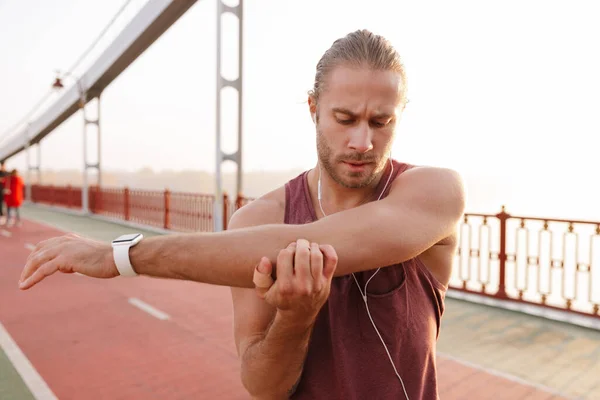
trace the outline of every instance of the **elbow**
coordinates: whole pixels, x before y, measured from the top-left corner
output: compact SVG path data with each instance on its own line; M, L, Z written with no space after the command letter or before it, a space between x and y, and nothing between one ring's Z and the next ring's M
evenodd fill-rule
M466 200L467 196L464 182L461 176L458 172L452 170L448 170L450 177L449 182L450 180L449 197L450 211L452 215L457 221L464 215L466 207Z
M450 169L441 169L436 181L430 186L420 201L425 206L425 213L431 217L430 223L440 223L444 227L443 238L452 234L455 230L457 225L463 217L466 209L467 196L464 181L459 173Z
M439 224L440 230L435 236L434 244L455 234L457 227L464 215L466 208L466 192L464 183L459 173L453 170L448 169L444 170L443 178L436 187L441 195L434 197L434 193L429 193L429 197L435 199L429 206L427 213L430 218L427 223L432 224Z

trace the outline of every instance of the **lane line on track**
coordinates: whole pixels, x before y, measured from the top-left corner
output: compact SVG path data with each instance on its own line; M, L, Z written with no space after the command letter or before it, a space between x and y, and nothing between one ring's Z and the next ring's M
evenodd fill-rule
M0 322L0 346L35 398L42 400L58 400L57 398L15 342Z
M171 317L169 315L159 310L137 298L129 298L128 301L129 303L147 313L161 320L167 320Z
M3 229L1 231L0 229L0 233L1 235L9 238L12 237L12 233L10 231Z

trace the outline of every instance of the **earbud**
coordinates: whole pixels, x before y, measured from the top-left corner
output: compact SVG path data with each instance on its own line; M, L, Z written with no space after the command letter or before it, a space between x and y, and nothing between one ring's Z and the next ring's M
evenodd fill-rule
M311 115L313 123L316 123L315 114L310 113L312 114Z

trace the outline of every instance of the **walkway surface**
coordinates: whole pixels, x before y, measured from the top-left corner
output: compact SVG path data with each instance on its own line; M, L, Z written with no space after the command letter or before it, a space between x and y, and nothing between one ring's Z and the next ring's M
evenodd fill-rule
M23 210L26 219L22 227L0 228L0 400L43 399L248 399L239 380L239 365L232 337L232 312L228 288L187 282L140 277L133 279L121 278L105 281L91 279L77 275L54 276L28 292L17 290L17 281L32 244L68 231L107 241L120 234L140 230L102 221L55 212L49 209L27 206ZM448 298L438 348L438 364L441 399L600 399L600 332Z

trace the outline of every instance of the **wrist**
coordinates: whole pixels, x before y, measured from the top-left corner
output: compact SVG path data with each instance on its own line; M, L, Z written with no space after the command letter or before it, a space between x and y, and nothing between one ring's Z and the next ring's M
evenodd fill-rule
M302 316L285 310L278 310L275 317L274 325L276 324L282 328L285 331L291 335L303 336L307 334L311 331L317 317L306 316Z
M117 267L114 259L114 255L112 246L109 246L106 251L104 257L104 264L106 267L108 271L110 271L111 275L115 277L119 276L120 274Z
M125 234L116 238L112 241L113 255L113 261L118 272L122 276L130 277L140 275L134 268L131 262L131 257L130 250L140 243L143 239L143 234L139 233L134 233L132 234Z
M147 239L142 241L138 244L130 248L129 251L130 262L132 266L138 275L147 274L143 267L146 266L146 262L143 259L145 252L145 248L147 244Z

